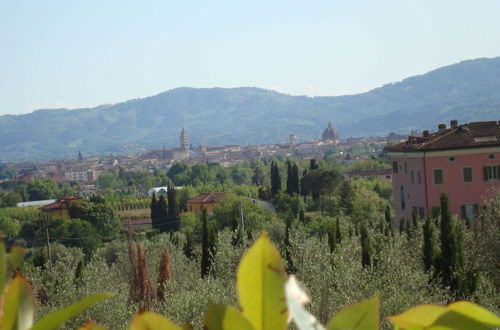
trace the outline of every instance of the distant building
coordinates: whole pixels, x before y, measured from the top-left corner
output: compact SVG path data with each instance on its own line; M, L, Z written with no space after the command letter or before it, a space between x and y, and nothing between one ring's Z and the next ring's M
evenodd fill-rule
M452 214L471 220L476 218L479 206L486 199L492 196L495 190L500 189L500 121L476 122L459 125L453 120L449 129L445 124L439 124L437 132L431 133L424 131L422 136L409 136L406 141L385 148L392 160L394 204L397 222L402 218L411 219L414 212L422 219L435 207L439 207L441 193L447 193Z
M328 126L323 132L322 135L322 141L330 143L338 144L340 139L340 137L339 133L336 128L333 127L331 121L329 121Z
M203 208L205 208L209 214L212 213L217 203L225 197L225 193L221 192L214 192L207 194L201 194L194 198L187 201L187 212L193 212L198 217L201 213Z
M54 202L41 207L40 210L44 219L49 219L52 217L60 217L64 219L70 219L69 209L73 204L81 201L81 197L77 196L69 195L71 196L66 196L61 198Z
M380 180L383 181L391 181L392 177L392 170L390 169L371 169L369 170L357 170L351 171L344 173L344 178L347 180L351 180L357 177L361 178L365 178L376 177Z
M188 153L190 148L189 141L189 137L187 132L183 127L180 134L180 148L184 153Z

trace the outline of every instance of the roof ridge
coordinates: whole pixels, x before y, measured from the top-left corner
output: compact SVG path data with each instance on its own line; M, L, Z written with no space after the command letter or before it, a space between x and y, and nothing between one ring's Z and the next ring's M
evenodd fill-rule
M210 192L205 199L203 199L202 203L205 203L209 197L214 193L212 192Z
M436 138L431 140L427 142L422 143L422 145L418 147L418 150L420 150L424 147L428 145L432 145L432 144L437 142L444 137L445 137L452 133L456 131L458 127L456 128L452 128L448 130L449 131L445 133L437 136Z

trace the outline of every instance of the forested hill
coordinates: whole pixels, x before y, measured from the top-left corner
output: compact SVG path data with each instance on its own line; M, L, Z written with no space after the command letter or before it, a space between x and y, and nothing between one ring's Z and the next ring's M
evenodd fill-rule
M73 156L80 150L85 153L133 152L146 148L178 145L180 128L184 126L190 135L192 144L265 143L282 143L290 133L305 138L319 137L329 120L338 128L342 137L357 136L384 135L391 131L406 133L413 129L434 128L438 123L456 119L460 121L500 120L500 57L491 59L480 59L465 61L381 87L362 94L331 97L318 97L292 96L258 88L212 88L208 89L178 88L150 97L88 109L67 110L63 109L39 110L29 114L0 116L0 161L38 159Z

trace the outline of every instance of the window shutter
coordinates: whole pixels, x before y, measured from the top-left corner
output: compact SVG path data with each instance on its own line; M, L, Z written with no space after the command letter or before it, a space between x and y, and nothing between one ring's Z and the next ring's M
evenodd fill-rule
M474 211L474 219L476 219L478 217L479 213L479 208L478 204L474 204L473 213Z
M500 180L500 165L495 166L497 167L497 171L496 172L497 176L496 179L499 180Z
M465 219L466 219L466 205L461 205L461 210L462 218Z
M487 181L488 179L488 167L484 166L486 167L483 167L483 172L484 180Z

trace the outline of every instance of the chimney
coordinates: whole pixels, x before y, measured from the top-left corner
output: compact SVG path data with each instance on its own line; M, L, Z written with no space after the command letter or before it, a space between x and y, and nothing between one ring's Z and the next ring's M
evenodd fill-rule
M450 126L451 128L455 128L459 125L458 124L457 120L451 120L450 122Z
M429 138L430 134L429 136L429 131L428 130L424 130L423 133L423 137L428 138Z
M438 131L439 133L443 133L445 131L446 127L446 125L444 124L439 124L438 127Z

